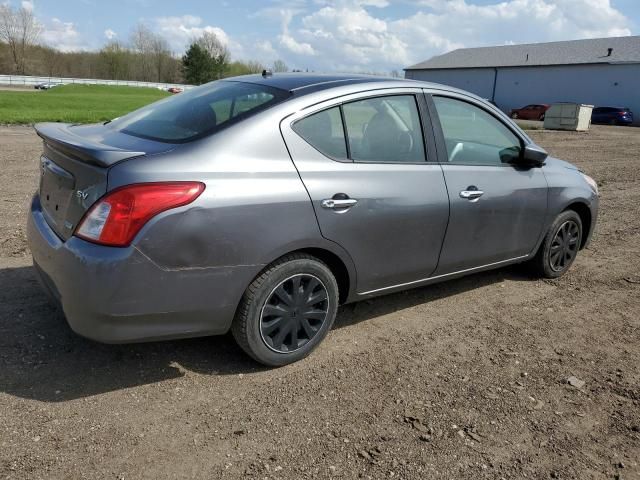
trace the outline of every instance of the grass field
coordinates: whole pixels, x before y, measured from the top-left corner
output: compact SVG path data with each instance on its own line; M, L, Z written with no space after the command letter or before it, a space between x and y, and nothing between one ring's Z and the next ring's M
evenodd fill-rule
M97 85L66 85L45 91L0 91L0 124L31 124L39 122L54 121L73 123L91 123L109 120L117 117L150 103L170 95L160 90L150 88Z

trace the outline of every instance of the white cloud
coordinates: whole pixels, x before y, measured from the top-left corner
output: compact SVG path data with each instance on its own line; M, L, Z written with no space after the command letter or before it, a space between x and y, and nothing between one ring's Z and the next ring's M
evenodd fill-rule
M382 8L389 6L391 2L387 0L315 0L315 4L324 5L339 7L367 6Z
M312 46L308 43L303 42L299 42L292 37L288 34L283 34L278 37L281 46L295 54L301 55L312 56L316 54L316 52Z
M253 50L259 54L258 58L262 58L266 57L267 60L272 60L278 58L278 53L271 42L268 39L263 41L259 41L254 44Z
M281 58L292 67L320 71L386 71L398 69L457 48L613 36L629 35L631 22L607 0L492 0L476 4L469 0L402 0L404 7L395 11L389 8L395 0L272 0L268 6L250 15L248 21L262 24L266 29L247 26L242 36L232 37L219 25L209 25L200 16L192 15L158 17L146 20L149 27L166 38L174 52L182 53L193 40L207 31L215 34L229 49L234 59L254 59L266 62ZM91 45L78 32L75 24L54 18L47 21L39 20L46 26L42 38L48 44L66 50L88 49ZM103 31L106 39L116 38L116 32L109 28ZM24 0L21 5L33 7L33 0ZM269 22L276 32L268 30Z
M473 5L464 0L421 0L418 4L431 8L430 12L421 12L406 20L423 25L441 33L454 32L457 38L468 46L500 44L510 41L517 43L626 35L630 34L628 19L611 5L610 0L510 0L488 5Z
M282 34L278 37L280 45L287 54L284 59L293 65L321 70L346 70L377 71L401 68L456 48L493 45L626 35L630 35L629 20L607 0L495 0L494 3L477 5L465 0L421 0L413 2L417 9L412 15L403 18L391 19L383 17L385 10L372 10L367 7L385 8L390 3L386 0L316 0L317 7L312 11L269 9L271 19L279 18L282 23Z
M153 30L163 36L169 43L172 49L177 52L183 52L191 42L199 37L205 32L209 32L214 33L221 43L228 47L234 57L242 56L243 48L241 44L232 40L229 36L222 28L209 25L203 25L203 21L200 17L191 15L159 17L152 20Z
M54 17L48 22L44 24L44 29L41 35L41 40L46 44L52 47L66 52L70 51L87 50L88 46L86 42L77 30L73 22L66 22Z
M280 45L289 51L294 54L305 56L312 56L316 53L312 46L308 43L303 42L299 42L289 34L289 25L295 13L293 10L281 10L282 20L282 34L278 36L278 38Z

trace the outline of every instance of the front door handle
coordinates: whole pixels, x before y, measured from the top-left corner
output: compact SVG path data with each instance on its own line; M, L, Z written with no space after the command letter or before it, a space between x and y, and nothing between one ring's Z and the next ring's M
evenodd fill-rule
M333 209L337 210L349 208L357 204L357 200L349 198L343 199L335 199L326 199L322 200L321 204L323 208L329 209Z
M475 188L468 187L468 189L460 192L459 195L462 198L470 200L476 200L480 198L484 193L484 192Z

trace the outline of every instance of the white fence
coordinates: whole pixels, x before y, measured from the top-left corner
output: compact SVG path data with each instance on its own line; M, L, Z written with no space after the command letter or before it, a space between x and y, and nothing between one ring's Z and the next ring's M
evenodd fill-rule
M94 79L65 78L59 77L35 76L5 75L0 75L0 85L6 85L30 87L40 83L79 84L104 85L111 85L156 88L165 90L171 87L177 87L185 89L191 88L194 86L188 85L152 82L116 80Z

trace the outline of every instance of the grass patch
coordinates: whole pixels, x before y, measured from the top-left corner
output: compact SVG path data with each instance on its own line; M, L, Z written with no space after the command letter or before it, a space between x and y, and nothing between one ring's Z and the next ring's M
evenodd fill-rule
M150 103L166 97L169 93L156 89L141 87L111 86L103 85L67 85L44 91L0 91L0 124L31 124L39 122L94 123L113 119Z

